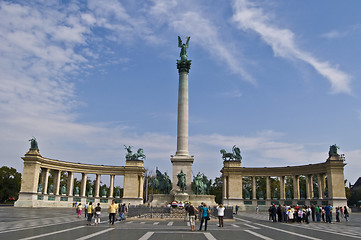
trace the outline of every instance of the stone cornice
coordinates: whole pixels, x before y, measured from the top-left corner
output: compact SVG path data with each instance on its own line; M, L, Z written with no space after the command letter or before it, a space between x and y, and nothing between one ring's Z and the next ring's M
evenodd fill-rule
M78 173L96 174L107 175L124 175L127 173L136 173L142 175L144 174L145 170L143 166L118 166L96 165L90 164L76 163L64 161L45 158L39 155L26 154L22 159L24 160L24 163L29 162L35 162L39 164L41 168L46 168L55 170L68 171Z
M329 162L324 163L312 164L296 166L278 167L251 168L241 167L223 167L221 171L224 175L232 174L236 173L243 176L293 176L302 175L319 174L323 174L327 172L328 167L331 167ZM339 167L343 167L343 165L340 166L340 163L334 163Z

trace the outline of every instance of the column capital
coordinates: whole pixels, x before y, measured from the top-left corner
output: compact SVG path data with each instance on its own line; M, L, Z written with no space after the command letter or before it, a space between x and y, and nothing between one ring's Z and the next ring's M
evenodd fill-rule
M191 64L191 60L177 60L177 68L179 71L179 73L184 72L189 73L190 68Z

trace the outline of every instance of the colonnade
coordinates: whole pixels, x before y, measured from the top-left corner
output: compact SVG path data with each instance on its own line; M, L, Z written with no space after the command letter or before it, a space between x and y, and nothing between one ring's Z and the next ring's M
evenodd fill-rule
M125 203L138 204L143 204L143 183L145 171L142 160L127 160L125 166L110 166L74 163L50 159L42 157L38 150L31 149L22 158L24 161L24 166L21 187L18 200L15 204L16 207L46 207L51 206L64 207L71 206L73 202L92 202L109 203L114 199ZM123 195L121 198L114 193L114 181L116 176L124 176ZM100 191L100 187L101 177L106 175L110 176L110 180L109 185L110 187L108 196L104 196ZM87 178L89 174L95 174L95 185L93 194L87 194L86 189ZM79 191L74 186L74 175L81 173L81 182ZM67 172L66 184L63 186L60 185L61 179L61 173ZM53 174L53 182L49 184L49 174L51 170ZM50 185L54 186L49 190Z
M224 166L222 169L223 188L222 197L224 205L251 205L269 205L273 203L280 204L315 204L319 205L334 204L341 206L346 205L346 199L344 183L344 168L345 164L343 159L339 156L331 156L323 163L295 166L279 167L249 168L241 167L241 161L224 161ZM251 180L251 191L252 195L247 196L243 196L244 187L243 178L247 177ZM272 198L271 178L275 177L279 179L279 186ZM259 186L257 187L257 178L266 178L266 191L264 195ZM286 189L286 178L292 178L293 185L289 192ZM305 179L305 189L300 188L300 178L302 175ZM316 189L314 189L314 177L317 177ZM319 196L315 196L314 190L317 190ZM293 195L289 195L292 189Z

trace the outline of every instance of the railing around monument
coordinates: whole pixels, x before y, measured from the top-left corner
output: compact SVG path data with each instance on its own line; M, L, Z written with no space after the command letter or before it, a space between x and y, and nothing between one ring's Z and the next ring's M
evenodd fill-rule
M156 207L150 206L134 205L136 206L131 206L129 207L127 216L129 217L148 218L164 218L168 215L170 214L170 208L164 207Z

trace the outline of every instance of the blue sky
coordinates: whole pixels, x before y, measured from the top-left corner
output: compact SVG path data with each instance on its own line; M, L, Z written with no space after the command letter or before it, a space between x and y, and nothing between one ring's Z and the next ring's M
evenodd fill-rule
M280 1L273 0L255 1L245 0L223 1L182 1L162 0L144 1L118 0L100 1L40 1L0 1L0 99L1 165L11 166L21 171L23 163L21 159L30 146L28 141L33 135L37 138L41 154L45 157L67 161L109 165L124 165L126 152L122 145L131 145L136 149L142 147L146 154L145 167L154 173L156 167L171 174L170 155L176 152L176 131L178 79L176 64L180 50L177 46L177 36L191 36L188 57L192 62L189 78L189 152L195 156L193 173L202 172L212 178L220 176L222 161L219 150L224 148L229 152L234 144L241 148L243 158L242 165L246 167L286 166L325 162L330 145L337 144L346 157L345 178L354 183L360 175L361 165L361 117L360 92L361 21L359 16L361 1L298 0Z

